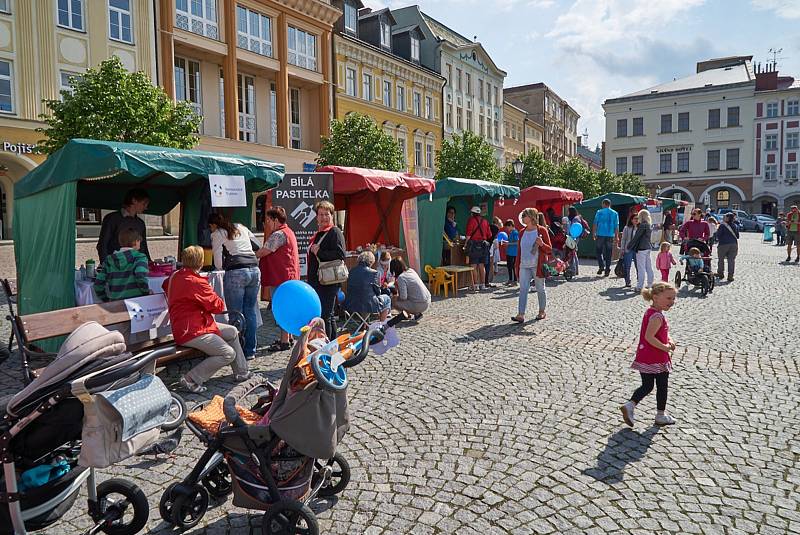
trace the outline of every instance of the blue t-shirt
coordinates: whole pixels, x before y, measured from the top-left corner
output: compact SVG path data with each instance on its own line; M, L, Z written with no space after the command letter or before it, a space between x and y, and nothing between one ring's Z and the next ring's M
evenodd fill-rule
M594 225L595 223L598 237L615 237L615 230L619 230L619 217L617 212L611 208L603 208L595 214Z
M509 243L506 251L506 255L515 257L517 256L519 237L519 233L516 229L512 229L508 234L509 238L508 241Z
M450 240L455 240L458 236L458 230L455 222L451 222L448 218L447 220L446 218L444 226L444 231Z

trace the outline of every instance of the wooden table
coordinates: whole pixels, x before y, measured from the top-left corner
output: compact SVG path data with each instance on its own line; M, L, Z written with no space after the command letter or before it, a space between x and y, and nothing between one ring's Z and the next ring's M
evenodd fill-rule
M457 291L459 287L475 287L474 272L473 267L458 265L440 266L440 268L450 274L454 275L455 279L455 283L454 285L455 289L454 293L457 297ZM460 285L460 279L466 279L466 277L460 277L459 274L470 272L470 285Z

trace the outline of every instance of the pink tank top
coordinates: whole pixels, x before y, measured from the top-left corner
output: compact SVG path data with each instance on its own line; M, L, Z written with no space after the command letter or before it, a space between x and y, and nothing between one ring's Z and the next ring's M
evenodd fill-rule
M631 367L638 370L643 373L661 373L667 371L671 371L671 359L669 353L653 346L646 341L645 335L647 327L651 318L658 316L662 321L662 325L656 333L655 337L665 345L669 343L669 327L665 316L659 311L652 307L645 312L640 329L639 341L635 360Z

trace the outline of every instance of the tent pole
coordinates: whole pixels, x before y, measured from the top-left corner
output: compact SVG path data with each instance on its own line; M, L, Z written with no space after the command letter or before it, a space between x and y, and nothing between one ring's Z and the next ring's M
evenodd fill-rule
M178 239L178 246L177 251L176 258L180 258L180 253L183 248L183 236L184 214L184 202L183 199L180 203L179 214Z

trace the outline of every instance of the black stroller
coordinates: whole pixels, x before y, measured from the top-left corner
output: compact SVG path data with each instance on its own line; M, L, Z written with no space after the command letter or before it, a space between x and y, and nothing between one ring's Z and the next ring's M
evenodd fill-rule
M686 261L683 275L679 269L676 273L674 281L676 289L679 289L683 281L695 287L699 287L703 297L714 290L716 280L710 269L710 264L711 248L707 243L702 240L696 239L690 239L683 242L681 246L681 254L686 256L693 247L699 249L704 260L703 267L701 270L691 268L688 261ZM685 262L681 260L682 265Z
M46 528L60 519L74 504L82 485L88 481L88 511L94 524L86 533L94 534L101 531L113 535L133 535L144 527L150 514L146 495L132 482L122 479L110 479L96 485L95 467L104 467L135 453L137 446L144 447L156 440L171 403L168 390L153 373L156 359L175 350L172 346L131 356L126 350L122 335L105 329L97 323L91 322L82 325L67 338L54 361L24 389L15 395L1 400L0 447L4 476L0 484L0 535L25 533ZM112 419L116 409L115 403L122 399L136 407L116 420ZM100 436L106 437L118 431L119 441L102 444L118 448L99 448Z
M374 327L356 337L342 336L330 342L325 338L323 321L317 318L307 327L295 345L279 388L257 378L237 386L223 401L218 397L190 415L185 425L208 447L190 474L181 482L171 484L164 492L159 507L162 519L182 529L189 529L199 522L207 510L210 495L220 500L233 492L233 505L250 509L263 510L262 531L264 535L317 535L319 530L316 518L308 505L315 497L330 497L344 490L350 480L350 468L345 458L334 451L349 428L345 369L357 365L366 358L370 345L382 341L387 329L404 318L399 315L384 326ZM258 390L263 392L248 410L238 406ZM338 368L331 371L330 361L349 351L353 351Z

